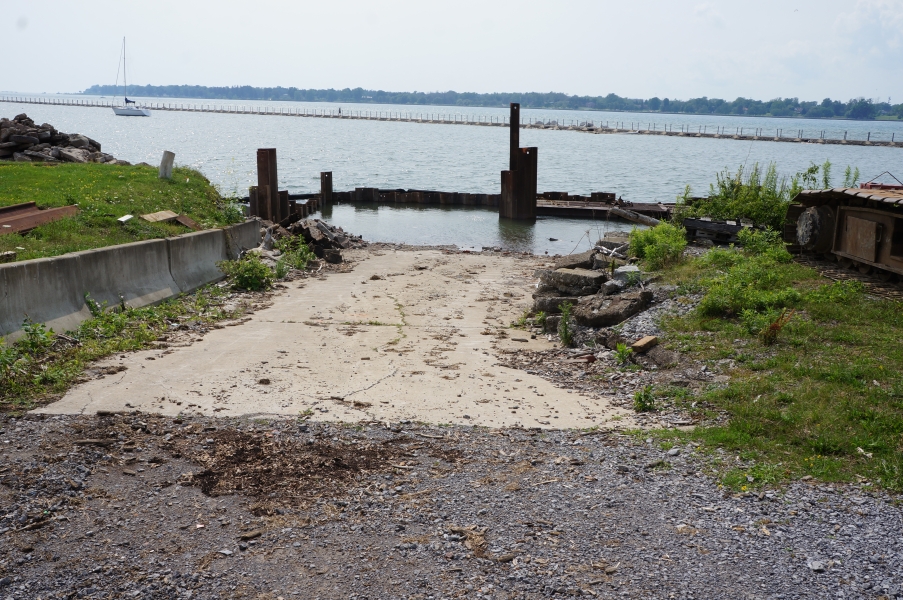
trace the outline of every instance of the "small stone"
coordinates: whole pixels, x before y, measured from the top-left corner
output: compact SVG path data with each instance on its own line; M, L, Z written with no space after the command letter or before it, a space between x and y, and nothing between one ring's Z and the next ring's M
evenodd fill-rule
M668 450L667 454L670 456L678 456L681 452L680 448L675 447Z
M226 556L230 556L234 553L232 551L225 549L221 549L223 550L219 550L218 553L223 555Z
M807 560L807 565L813 572L820 573L826 571L826 566L823 561L815 560Z

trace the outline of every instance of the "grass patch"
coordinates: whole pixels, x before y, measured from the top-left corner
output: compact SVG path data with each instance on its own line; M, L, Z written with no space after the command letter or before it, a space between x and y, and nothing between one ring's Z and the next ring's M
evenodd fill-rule
M93 316L81 324L77 330L60 335L40 324L25 322L25 336L6 346L0 337L0 410L17 412L27 410L58 397L82 377L84 371L92 362L116 353L145 349L158 342L164 341L173 330L184 324L207 325L223 319L233 318L245 311L245 305L235 302L234 295L224 287L215 285L202 288L192 294L172 299L155 306L133 308L117 306L111 309L89 300L88 304Z
M202 174L192 169L175 168L172 180L159 180L157 169L152 167L91 164L65 164L53 165L2 162L0 166L0 207L34 201L41 209L77 204L80 212L75 216L41 226L25 234L8 234L0 236L0 251L16 251L18 260L55 256L71 252L176 235L188 232L187 228L176 223L147 223L139 215L165 210L187 215L205 228L218 227L241 221L243 217L239 209L231 200L224 198ZM125 225L118 224L117 219L128 214L136 216Z
M827 282L814 271L785 259L782 249L766 246L749 251L717 249L666 272L666 278L688 289L707 291L697 311L662 322L670 340L684 354L713 366L718 359L734 360L730 384L703 390L695 397L696 403L723 411L730 417L726 425L667 435L693 439L737 454L742 465L727 459L718 468L726 485L738 490L808 475L826 481L855 481L865 479L889 490L903 491L903 347L898 343L903 335L903 303L869 297L856 282ZM762 328L777 321L782 325L771 340L762 334Z

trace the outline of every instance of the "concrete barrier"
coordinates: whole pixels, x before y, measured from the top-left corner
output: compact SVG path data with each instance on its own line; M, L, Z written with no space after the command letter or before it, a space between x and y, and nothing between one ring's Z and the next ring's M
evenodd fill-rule
M237 258L241 251L259 246L262 238L260 231L261 226L259 219L252 219L243 223L231 226L224 229L228 246L227 251L231 260Z
M169 272L182 293L188 293L197 289L202 286L222 279L225 275L215 266L218 262L228 260L228 256L225 231L221 229L197 232L167 239L169 246Z
M121 297L128 306L135 308L157 303L178 294L180 290L169 271L169 254L167 240L151 240L74 253L78 260L78 283L82 295L88 292L95 301L113 306L119 303Z
M238 251L260 245L260 225L256 219L227 228L198 232L161 240L152 240L73 253L57 257L31 260L0 265L0 335L11 341L21 336L23 321L27 317L59 332L72 330L91 316L84 295L89 293L93 300L113 306L124 300L127 305L135 308L156 303L222 279L223 275L216 266L217 262L237 257Z
M77 255L66 255L61 257L37 259L0 265L0 336L19 337L25 317L35 322L43 323L57 331L71 330L84 320L91 317L79 284L80 276Z

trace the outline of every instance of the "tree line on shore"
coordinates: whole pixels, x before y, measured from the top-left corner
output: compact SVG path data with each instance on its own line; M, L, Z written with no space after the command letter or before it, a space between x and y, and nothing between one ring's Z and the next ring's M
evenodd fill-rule
M293 87L256 87L248 86L214 87L185 85L133 86L129 87L132 95L144 97L215 99L249 101L257 100L278 101L335 102L411 105L430 105L480 107L505 107L512 102L519 102L523 108L531 108L704 114L816 118L847 118L868 120L883 117L903 119L903 103L894 105L865 98L856 98L845 102L828 98L821 101L801 101L797 98L779 98L767 101L754 100L740 97L732 101L705 97L682 100L664 98L634 99L611 94L604 96L581 96L558 93L460 93L452 91L442 92L393 92L360 88L330 89L301 89ZM82 92L87 95L118 95L120 88L110 85L95 85Z

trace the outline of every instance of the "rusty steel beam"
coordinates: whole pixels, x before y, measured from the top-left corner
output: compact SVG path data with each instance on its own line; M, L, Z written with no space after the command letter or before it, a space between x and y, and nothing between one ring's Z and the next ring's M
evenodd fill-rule
M323 203L331 204L333 201L333 183L332 172L320 172L320 183L321 187L320 194Z
M509 170L514 171L518 170L519 150L520 109L519 103L510 103L510 125L509 123L510 143Z
M4 207L0 207L0 220L1 220L18 215L33 212L38 210L35 202L28 202Z
M278 191L277 161L275 148L263 148L257 150L258 190L258 201L261 211L261 217L274 222L281 220ZM269 191L265 196L260 193L267 185Z
M36 209L30 212L24 213L19 213L12 216L6 215L0 217L0 235L11 233L22 233L44 224L59 220L66 217L76 215L78 211L78 207L74 205L69 206L40 210Z

